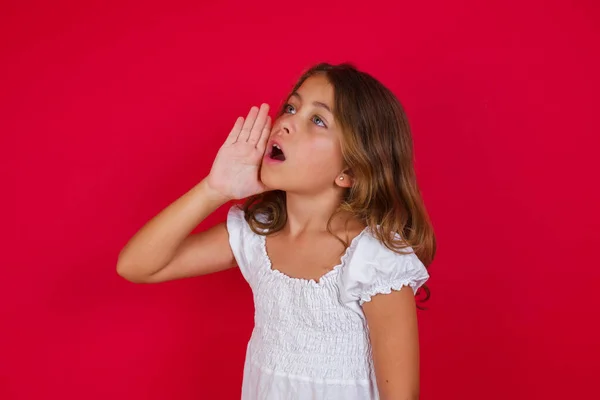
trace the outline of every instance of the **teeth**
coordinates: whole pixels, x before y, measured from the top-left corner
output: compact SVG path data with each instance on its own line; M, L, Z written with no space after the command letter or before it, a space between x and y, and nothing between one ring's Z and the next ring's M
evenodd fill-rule
M276 144L273 144L273 147L278 149L281 150L280 146Z

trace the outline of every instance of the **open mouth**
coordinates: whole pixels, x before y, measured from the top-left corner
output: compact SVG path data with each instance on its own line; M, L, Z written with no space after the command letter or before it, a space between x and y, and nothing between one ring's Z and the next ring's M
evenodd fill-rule
M279 161L285 161L285 156L283 152L278 144L274 143L271 147L270 156L271 159Z

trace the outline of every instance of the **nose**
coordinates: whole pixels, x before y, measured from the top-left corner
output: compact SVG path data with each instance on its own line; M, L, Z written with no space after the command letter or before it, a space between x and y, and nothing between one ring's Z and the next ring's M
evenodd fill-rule
M289 134L293 131L293 127L292 125L293 123L289 117L288 115L288 118L287 118L282 121L281 128L282 133Z
M287 114L285 114L277 120L276 125L275 131L276 131L278 135L284 135L286 136L296 132L296 127L295 122L292 117L294 116Z

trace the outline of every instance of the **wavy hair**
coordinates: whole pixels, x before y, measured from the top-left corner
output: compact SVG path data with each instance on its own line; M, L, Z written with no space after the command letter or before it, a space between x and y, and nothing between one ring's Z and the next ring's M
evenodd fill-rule
M400 254L407 254L404 250L410 247L427 268L435 257L436 241L433 227L423 201L417 182L414 166L413 140L406 114L395 95L375 78L347 63L336 65L321 63L309 69L300 77L290 94L298 90L305 80L317 74L324 75L333 86L335 101L333 112L342 129L341 148L344 161L353 178L353 186L347 190L337 212L348 211L367 226L370 230L387 248ZM253 231L262 235L277 232L283 228L287 220L285 192L276 190L249 197L242 206L249 224ZM431 296L428 287L424 284L425 301ZM257 217L266 214L266 219ZM349 243L342 241L347 248ZM283 113L283 106L278 113Z

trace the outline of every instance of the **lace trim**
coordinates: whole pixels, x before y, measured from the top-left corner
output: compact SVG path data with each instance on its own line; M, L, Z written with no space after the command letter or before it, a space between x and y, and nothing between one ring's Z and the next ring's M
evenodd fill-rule
M361 294L359 299L359 303L361 306L366 302L370 302L373 296L380 294L390 294L392 290L397 291L401 290L405 286L410 287L416 295L417 289L421 286L420 281L412 278L404 278L406 279L397 280L393 282L381 283L376 284L370 289Z
M352 240L349 246L340 259L340 262L316 281L314 279L294 278L276 269L273 269L272 263L267 251L266 244L266 235L259 235L261 253L265 261L265 265L269 273L274 275L286 281L291 282L299 283L303 285L310 285L316 287L321 287L335 275L336 275L341 268L344 267L352 255L358 245L360 239L367 231L369 227L366 227L356 236Z

